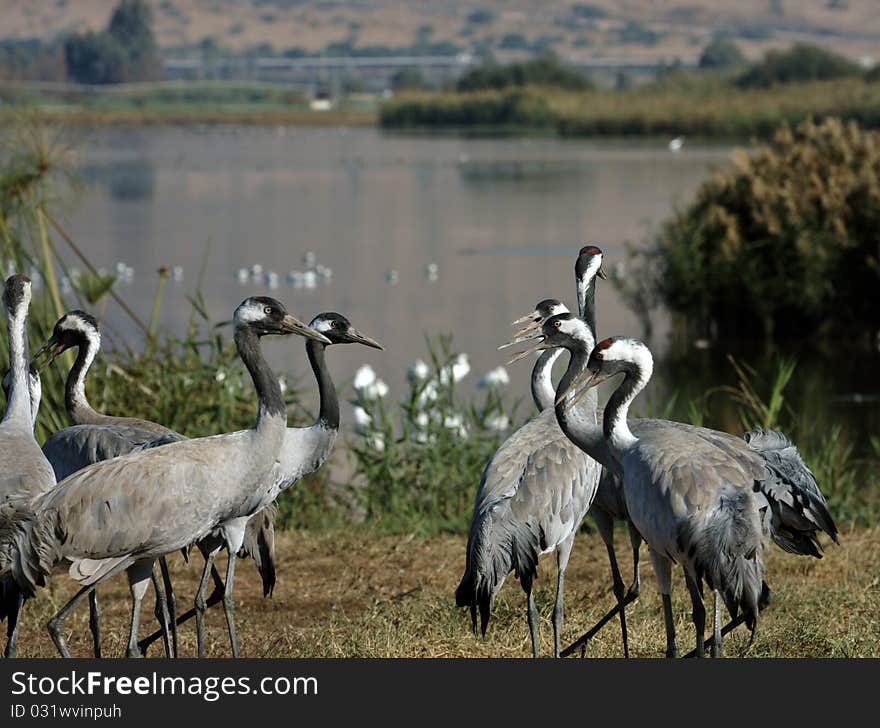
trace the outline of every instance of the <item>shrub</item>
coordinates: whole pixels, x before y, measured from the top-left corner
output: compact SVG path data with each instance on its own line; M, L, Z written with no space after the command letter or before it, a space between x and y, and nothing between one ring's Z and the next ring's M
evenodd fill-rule
M741 151L734 153L732 169L718 172L696 192L696 199L661 226L656 245L646 253L641 266L646 276L631 271L629 299L644 306L656 299L684 317L702 335L713 333L727 336L753 333L756 328L775 338L853 333L872 335L880 328L880 149L880 135L831 118L820 125L808 120L792 131L786 125L777 131L771 144L763 145L751 156Z
M840 55L815 46L804 44L797 44L785 51L773 50L768 52L761 61L743 74L736 82L742 87L753 88L811 80L826 80L847 77L855 77L862 74L861 68L855 63Z
M557 87L572 90L586 90L593 87L589 79L580 73L561 64L557 61L549 58L540 58L530 61L505 65L490 64L477 67L465 73L458 81L456 89L460 92L469 92L490 89L503 89L515 86L537 85Z
M722 69L745 65L746 61L745 57L739 48L733 41L723 38L714 38L704 49L699 58L699 67L703 69Z

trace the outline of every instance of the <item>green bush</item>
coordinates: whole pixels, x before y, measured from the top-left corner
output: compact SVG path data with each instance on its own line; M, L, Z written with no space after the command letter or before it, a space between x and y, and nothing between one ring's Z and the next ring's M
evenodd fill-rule
M725 38L714 38L703 50L699 59L699 68L704 69L725 69L745 65L746 60L740 49L732 40Z
M737 82L743 88L765 88L773 85L813 80L827 80L839 78L860 76L863 72L857 64L842 56L819 47L806 44L797 44L785 51L773 50L768 52L763 59L742 75Z
M786 125L778 130L771 142L750 155L741 150L732 154L732 169L718 172L697 191L695 200L662 225L656 245L644 254L641 273L632 270L629 275L629 299L643 307L659 300L672 311L685 316L692 330L702 335L754 335L755 329L777 339L822 335L836 336L855 333L867 337L880 330L880 252L877 235L880 228L880 134L832 119L819 124L807 120L792 131Z
M353 495L361 504L367 519L384 531L417 533L427 535L439 532L466 532L472 511L474 494L483 470L511 425L512 419L497 388L489 387L483 401L465 400L456 392L455 357L451 351L449 337L429 343L430 367L423 364L424 374L410 377L410 392L394 410L389 409L382 398L360 389L355 405L360 408L358 437L348 445L355 459L357 487Z
M534 60L506 65L489 64L475 68L465 73L459 80L456 87L459 92L470 92L486 90L500 90L512 87L521 87L530 85L554 87L579 91L591 89L593 85L589 79L580 73L561 64L551 58L540 58Z

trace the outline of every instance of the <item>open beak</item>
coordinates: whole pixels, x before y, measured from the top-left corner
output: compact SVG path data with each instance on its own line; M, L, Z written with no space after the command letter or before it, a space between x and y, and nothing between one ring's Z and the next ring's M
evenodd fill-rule
M536 310L528 314L517 319L510 324L513 326L519 326L528 322L534 322L541 317L537 310Z
M598 371L595 372L585 369L571 383L567 390L558 394L555 404L559 404L569 392L575 391L576 393L568 405L569 408L577 404L588 391L599 384L607 378L607 376L600 375ZM580 391L576 391L582 384L583 386Z
M384 347L379 342L351 327L348 327L347 336L351 343L358 343L375 349L384 350Z
M288 313L286 314L281 323L281 329L284 334L295 334L318 341L325 344L331 344L330 340L320 333L312 329L300 320Z
M530 355L548 348L544 337L541 336L537 344L522 351L517 354L506 363L510 365L525 358Z
M62 343L58 342L53 337L31 357L30 363L37 373L46 367L52 364L57 357L67 349ZM49 356L43 364L38 366L36 364L37 360L48 353Z
M528 328L516 333L512 339L504 344L500 345L498 348L499 351L519 344L528 341L533 341L537 338L541 338L541 334L534 333L535 327Z

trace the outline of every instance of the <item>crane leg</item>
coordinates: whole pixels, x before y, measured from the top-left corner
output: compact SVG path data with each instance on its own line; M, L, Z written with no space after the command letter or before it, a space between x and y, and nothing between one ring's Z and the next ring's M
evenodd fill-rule
M210 574L215 586L211 594L205 602L205 609L210 608L221 601L225 590L224 583L212 562ZM139 644L140 648L145 651L153 643L163 636L161 628L146 637ZM197 609L193 607L175 619L174 622L177 628L197 615ZM172 631L172 640L173 642L176 629ZM207 552L203 550L203 555L207 560ZM175 655L177 651L175 647Z
M15 658L17 654L17 642L20 624L20 617L25 599L24 595L16 585L14 591L9 601L9 609L7 617L8 621L7 630L7 643L4 652L4 658Z
M557 562L558 572L556 598L552 619L554 635L554 658L560 658L560 649L561 633L564 621L564 577L573 544L575 531L568 538L563 541L557 549Z
M141 605L154 572L152 560L137 562L127 569L130 591L132 599L132 608L129 641L126 656L130 658L138 658L143 656L138 645L138 633L139 629Z
M223 605L227 623L233 657L238 658L239 652L234 620L234 601L233 592L234 570L236 559L236 552L231 550L228 553L228 559L225 586L223 597Z
M718 658L723 657L722 636L721 613L721 596L718 590L714 590L714 603L713 626L714 630L713 641L711 647L711 654L713 658Z
M195 612L197 631L198 657L203 658L205 654L205 645L204 614L207 608L205 597L205 593L215 558L220 548L220 543L208 550L204 550L205 558L205 565L196 595L195 600Z
M90 611L89 618L89 625L93 640L94 657L101 659L101 641L100 618L101 614L96 588L89 593L89 607Z
M527 598L527 617L531 640L533 658L538 658L538 621L539 617L537 608L535 604L532 588L532 576L521 578L522 587L526 594Z
M676 641L674 619L671 600L671 576L672 562L666 557L650 548L650 553L659 590L662 597L667 646L666 653L666 658L678 658L679 652Z
M70 654L64 634L64 623L68 615L85 596L95 589L95 586L84 586L48 621L47 628L53 642L58 650L61 657L70 658Z
M173 653L170 638L169 624L170 620L165 594L160 582L158 572L154 565L151 575L151 581L153 585L156 596L154 612L163 634L163 641L166 658L173 658ZM137 650L140 652L139 645Z
M175 659L178 655L178 640L177 621L176 598L174 592L166 559L163 555L159 560L161 572L165 590L166 601L171 630L172 650L172 654Z
M746 621L745 615L741 612L729 622L723 626L720 632L720 637L724 637ZM773 592L765 582L762 585L762 592L758 606L761 611L771 603L773 598ZM712 635L706 642L705 645L711 647L715 645L716 636ZM694 650L684 656L687 658L693 658L696 654L696 650Z
M686 582L690 595L692 603L692 618L696 632L696 656L701 659L705 654L704 647L704 641L706 614L701 587L699 583L693 579L690 575L685 575Z
M627 592L627 597L630 601L638 597L640 593L640 550L643 539L631 521L627 521L630 538L632 551L633 565L633 580Z
M593 627L562 651L561 656L566 658L580 648L582 658L585 654L587 644L604 626L616 616L620 616L622 638L625 658L629 656L628 637L625 612L625 607L638 598L639 592L639 577L638 556L641 538L637 531L631 526L630 533L634 546L634 582L626 592L617 561L613 537L613 518L603 510L597 508L591 512L607 551L612 575L612 589L618 604L602 617Z

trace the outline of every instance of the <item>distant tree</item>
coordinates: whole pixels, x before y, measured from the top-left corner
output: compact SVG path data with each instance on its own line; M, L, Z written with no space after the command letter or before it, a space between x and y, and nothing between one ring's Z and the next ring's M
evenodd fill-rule
M113 37L104 32L90 32L72 35L65 41L64 50L68 76L77 83L90 84L111 84L125 82L125 69L127 58L125 51Z
M127 56L126 80L131 81L151 80L159 77L161 66L152 27L152 14L149 4L144 0L121 0L115 9L108 24L107 33L115 39L124 50Z
M0 40L0 79L58 81L62 81L67 77L62 46L57 42L45 43L37 38L31 39L10 39Z
M825 80L837 78L858 76L863 73L859 65L840 55L813 45L797 44L787 50L783 51L774 50L767 53L761 61L753 66L740 77L737 82L741 87L768 87L773 85L812 80Z
M64 53L69 77L79 83L103 84L156 79L161 75L161 66L152 29L152 17L149 5L143 0L121 0L114 10L106 30L101 32L88 32L69 36L64 43Z
M489 89L501 89L517 86L536 85L553 86L573 90L587 90L593 88L592 82L584 75L550 58L541 58L525 62L506 65L483 65L466 72L458 81L456 87L459 92L466 92Z
M494 20L495 14L491 10L480 8L469 13L467 17L467 22L474 24L489 24Z
M503 36L498 47L504 50L526 50L529 46L526 37L520 33L508 33Z
M423 89L426 85L424 78L420 70L413 68L405 68L397 71L391 76L391 88L395 91Z
M714 38L703 50L699 59L699 67L705 69L721 69L732 68L745 65L747 61L738 46L731 40L724 38Z
M572 14L578 17L588 19L602 19L607 17L607 11L600 7L595 5L583 3L579 3L572 6Z

